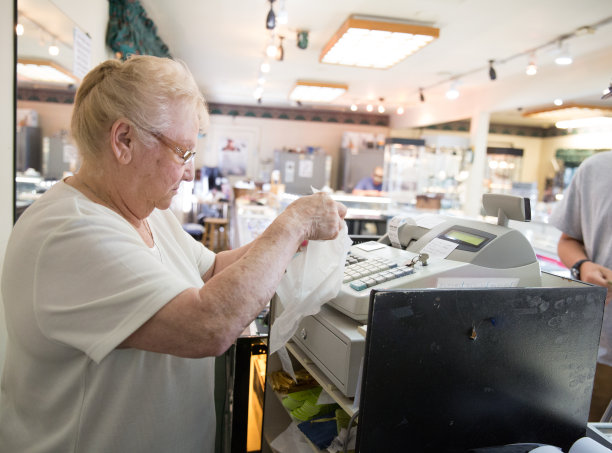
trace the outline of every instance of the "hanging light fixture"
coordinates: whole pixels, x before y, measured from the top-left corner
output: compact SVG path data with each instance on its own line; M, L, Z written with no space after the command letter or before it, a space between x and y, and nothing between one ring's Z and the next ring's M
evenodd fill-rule
M373 106L370 104L369 103L366 107L366 109L368 112L372 112L373 110Z
M430 43L439 36L439 29L428 26L416 24L404 21L381 18L351 15L342 25L322 50L319 61L325 63L381 69L391 67Z
M353 103L350 108L350 110L354 112L355 111L357 111L358 107L355 103Z
M270 4L270 9L267 15L266 20L266 27L268 30L272 30L275 28L276 24L276 17L273 8L273 4L275 0L269 0Z
M496 71L493 65L494 61L495 60L489 60L489 77L491 81L492 81L496 80L497 76Z
M260 71L265 74L270 72L271 67L270 66L269 62L267 60L263 62L262 63L260 67Z

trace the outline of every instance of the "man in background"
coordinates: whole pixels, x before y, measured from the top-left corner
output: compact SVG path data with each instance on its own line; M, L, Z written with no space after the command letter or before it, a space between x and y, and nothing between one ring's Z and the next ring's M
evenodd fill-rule
M366 196L379 196L383 195L382 191L383 173L383 168L380 166L376 166L373 171L372 175L364 178L359 181L355 186L352 192L353 195Z

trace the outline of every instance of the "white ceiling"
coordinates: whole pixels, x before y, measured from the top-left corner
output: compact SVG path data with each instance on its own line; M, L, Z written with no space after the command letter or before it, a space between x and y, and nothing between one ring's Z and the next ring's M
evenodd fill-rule
M612 21L594 31L568 40L575 61L571 67L558 67L553 62L554 45L544 46L585 26L595 24L612 16L612 0L348 0L285 0L289 24L277 28L277 33L284 36L285 61L273 61L265 83L261 106L292 106L287 96L298 79L345 83L349 86L348 92L325 108L347 109L354 102L361 107L382 97L389 113L401 104L408 112L395 122L400 127L467 118L477 110L491 111L496 122L517 122L521 111L551 106L554 98L562 98L565 102L584 103L612 107L612 99L601 101L602 90L612 81ZM258 105L253 95L269 37L265 22L270 5L269 0L140 0L174 57L184 60L191 69L209 102L248 105ZM440 29L440 37L431 44L390 69L381 70L346 67L319 63L320 51L350 14L378 16L430 23ZM450 79L459 75L461 82L462 97L454 103L443 98ZM510 57L527 52L535 48L539 73L531 78L524 74L529 56ZM304 51L296 46L297 30L309 30L309 45ZM502 63L495 64L498 79L492 82L488 76L488 63L492 59ZM424 87L425 104L418 101L418 87ZM282 0L275 0L275 10Z

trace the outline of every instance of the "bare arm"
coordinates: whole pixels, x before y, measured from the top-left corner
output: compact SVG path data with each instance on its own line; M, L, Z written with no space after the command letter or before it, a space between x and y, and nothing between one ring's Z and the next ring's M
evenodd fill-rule
M558 254L562 262L569 268L582 259L589 259L584 248L584 244L580 241L564 233L562 233L558 243ZM581 280L590 283L605 287L609 289L612 281L612 270L591 261L587 261L581 265L580 272Z
M148 321L122 343L121 347L129 347L187 357L217 356L224 352L271 299L291 258L304 239L331 239L336 237L341 227L346 208L322 193L301 198L292 204L254 241L248 247L237 249L235 253L219 254L221 258L213 270L204 275L209 279L203 288L191 288L176 296Z

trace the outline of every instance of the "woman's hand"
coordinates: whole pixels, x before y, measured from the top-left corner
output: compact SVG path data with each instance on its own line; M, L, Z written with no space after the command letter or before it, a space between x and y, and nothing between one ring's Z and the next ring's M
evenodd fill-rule
M299 220L304 229L304 240L317 240L332 239L336 237L341 229L344 223L343 219L346 214L346 207L340 203L333 201L327 194L321 193L317 193L309 196L302 197L292 203L287 207L286 212L294 218Z

